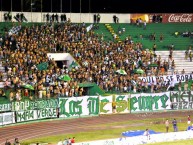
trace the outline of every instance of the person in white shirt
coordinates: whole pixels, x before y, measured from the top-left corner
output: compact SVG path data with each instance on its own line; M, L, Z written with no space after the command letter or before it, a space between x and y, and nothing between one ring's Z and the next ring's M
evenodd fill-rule
M146 27L147 24L145 20L143 24L144 24L144 29L145 31Z
M174 80L172 79L171 78L170 84L167 89L168 92L169 88L172 92L174 90L175 84Z
M60 140L57 145L63 145L63 142Z
M143 135L147 137L147 140L150 140L150 134L148 129L147 128Z

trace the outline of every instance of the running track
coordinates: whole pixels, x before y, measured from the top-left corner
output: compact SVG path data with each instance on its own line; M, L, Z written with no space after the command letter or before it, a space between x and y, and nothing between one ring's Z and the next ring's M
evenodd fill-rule
M193 115L193 111L184 111L178 112L174 112L150 113L151 114L142 113L144 114L125 114L107 115L95 117L81 118L62 120L55 120L43 122L38 122L23 124L21 124L13 126L5 126L0 128L0 145L4 145L7 138L12 142L13 142L14 138L18 137L20 141L40 137L53 135L62 134L67 134L72 133L92 131L102 129L104 128L94 127L92 126L100 125L108 123L117 122L121 122L135 119L136 120L150 118L167 118L182 117L184 116L185 121L190 113L191 117Z

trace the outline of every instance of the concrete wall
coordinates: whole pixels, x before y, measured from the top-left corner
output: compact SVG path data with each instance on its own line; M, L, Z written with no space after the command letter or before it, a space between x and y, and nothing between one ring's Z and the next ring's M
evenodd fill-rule
M52 58L56 61L62 61L67 60L67 66L68 68L70 64L74 61L76 60L68 53L47 53L47 56L51 58L52 60Z
M83 22L88 23L93 23L93 17L94 13L65 13L68 19L69 18L70 18L72 22L77 23ZM116 15L119 19L119 23L130 23L130 14L119 14L111 13L113 14L100 13L101 18L100 23L113 23L113 16ZM29 22L46 22L46 15L47 13L42 13L36 12L30 13L32 12L24 12L25 17L27 18ZM3 11L1 12L0 13L0 22L4 22L4 13L7 13ZM16 15L17 13L21 13L19 12L12 12L12 17ZM59 19L60 21L60 17L61 13L57 13L59 15ZM54 13L49 13L51 15ZM14 19L13 19L14 21L16 20ZM56 14L55 12L54 14Z

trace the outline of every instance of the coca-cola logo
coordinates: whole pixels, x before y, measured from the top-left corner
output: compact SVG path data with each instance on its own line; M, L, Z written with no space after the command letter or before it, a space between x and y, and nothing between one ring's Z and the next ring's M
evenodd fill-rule
M192 14L171 14L168 19L168 22L192 22Z

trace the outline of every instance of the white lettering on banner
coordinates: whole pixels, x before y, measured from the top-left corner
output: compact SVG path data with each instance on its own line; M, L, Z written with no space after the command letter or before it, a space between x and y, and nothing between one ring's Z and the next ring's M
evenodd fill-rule
M27 100L18 102L12 102L11 107L12 107L12 111L23 111L30 110L34 110L38 109L39 110L47 108L56 108L58 107L58 103L57 99L50 99L48 100L39 100L31 101Z
M179 83L181 80L181 82L185 82L187 80L192 80L193 76L193 74L184 74L180 75L170 75L156 76L141 77L138 78L145 82L148 82L150 85L153 81L154 82L156 83L156 79L162 80L162 79L166 82L171 81L173 79L175 83Z
M172 103L171 109L177 110L186 109L193 109L193 91L171 91L170 99Z
M192 22L192 14L171 14L168 19L168 22Z
M44 108L46 109L37 110L33 110L19 111L16 113L17 121L18 122L22 122L27 121L40 119L47 118L52 118L57 117L57 113L56 108Z
M130 105L131 105L130 110L131 108L131 112L139 112L141 111L146 112L160 110L170 109L171 102L170 101L170 92L165 92L163 93L148 93L150 94L146 93L136 94L131 94Z
M112 100L113 102L112 98L114 97L110 96L105 97L101 96L100 99L100 114L111 114L112 112Z
M5 104L0 104L0 112L7 111L11 111L11 104L9 103Z
M14 112L9 112L7 113L1 113L0 116L0 125L4 125L11 124L15 123L15 117Z
M57 113L56 108L45 108L47 109L37 110L37 119L50 118L57 117Z
M168 19L168 22L192 22L192 14L171 14Z
M18 111L16 114L17 122L20 122L32 120L36 120L37 118L37 110L28 110L26 111Z

